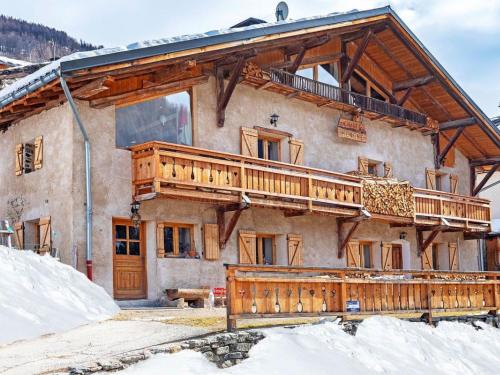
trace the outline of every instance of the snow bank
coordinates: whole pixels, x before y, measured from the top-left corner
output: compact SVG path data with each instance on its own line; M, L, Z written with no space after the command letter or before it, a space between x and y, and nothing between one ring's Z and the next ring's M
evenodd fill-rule
M304 326L293 329L279 328L267 330L265 339L250 350L250 358L240 364L225 370L221 370L207 360L199 352L185 351L174 354L162 354L122 371L119 375L163 375L167 372L171 374L239 374L243 375L258 374L363 374L403 374L407 375L450 374L498 374L500 367L500 330L484 325L484 330L477 331L471 326L459 323L441 322L436 329L422 323L412 323L387 317L374 317L366 320L359 326L356 337L344 333L338 324L331 322L315 325Z
M4 246L0 246L0 345L21 339L26 339L49 333L64 331L92 321L102 320L111 317L119 311L118 307L109 295L99 286L89 281L85 275L47 255L40 256L30 251L10 250Z

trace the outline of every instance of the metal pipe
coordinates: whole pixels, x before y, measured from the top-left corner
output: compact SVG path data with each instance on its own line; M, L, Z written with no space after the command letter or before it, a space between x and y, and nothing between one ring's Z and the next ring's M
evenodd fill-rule
M92 200L91 181L90 148L90 143L87 131L86 130L81 119L72 96L65 80L61 74L60 79L61 85L83 137L85 149L85 178L86 200L86 256L87 276L91 281L93 277L92 266L92 241L93 237L92 218Z

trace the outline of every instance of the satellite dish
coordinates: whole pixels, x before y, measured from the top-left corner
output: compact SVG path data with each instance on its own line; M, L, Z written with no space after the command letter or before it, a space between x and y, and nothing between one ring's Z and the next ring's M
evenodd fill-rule
M285 1L280 1L282 2L279 2L276 8L276 12L275 13L277 21L284 21L288 16L289 11L288 6Z

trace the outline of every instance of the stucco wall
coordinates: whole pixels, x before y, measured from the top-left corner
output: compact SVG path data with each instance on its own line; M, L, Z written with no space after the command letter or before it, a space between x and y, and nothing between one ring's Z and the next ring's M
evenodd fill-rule
M69 264L75 264L72 259L73 243L73 234L70 219L73 215L72 192L72 174L73 146L72 141L73 131L72 115L67 105L63 105L24 120L10 127L5 133L0 135L0 148L2 156L0 166L0 218L6 218L8 209L7 204L7 199L23 196L26 203L21 221L35 220L45 216L51 216L53 246L59 250L62 261ZM43 164L42 168L33 172L19 176L15 176L15 144L32 142L36 136L43 136ZM34 239L34 226L27 225L25 243L30 244Z

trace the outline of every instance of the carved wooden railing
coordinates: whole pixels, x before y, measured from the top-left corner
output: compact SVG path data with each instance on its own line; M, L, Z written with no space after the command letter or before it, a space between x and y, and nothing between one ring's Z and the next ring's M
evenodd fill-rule
M335 208L346 209L345 213L353 215L362 207L361 181L358 177L311 168L238 155L185 146L159 142L152 142L143 145L132 147L133 155L133 181L136 196L151 193L184 196L189 198L213 201L240 201L241 193L251 197L252 204L288 209L300 209L329 212Z
M382 271L367 269L332 269L313 267L226 265L226 280L228 329L234 329L237 319L250 319L261 318L358 314L363 315L414 313L429 313L431 317L433 312L469 311L478 310L495 311L500 309L500 272L456 272L434 271L408 271L404 270ZM359 307L359 311L348 311L348 305Z
M360 108L367 111L393 117L402 120L422 125L427 125L427 116L421 113L416 112L397 105L388 103L384 101L342 89L338 87L290 73L283 70L271 69L269 73L271 80L276 83L288 86L301 91L317 95L333 101L339 102Z
M440 218L449 219L481 224L489 224L491 220L490 213L490 203L488 200L455 194L425 189L415 189L414 195L415 197L416 212L417 216L424 216L432 218Z

